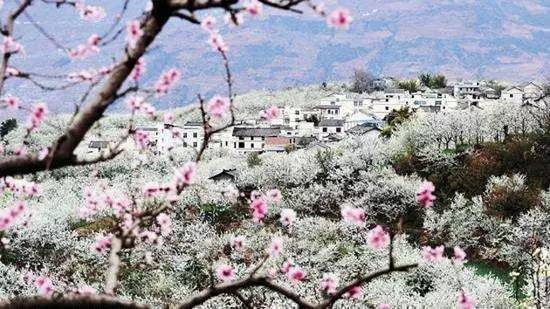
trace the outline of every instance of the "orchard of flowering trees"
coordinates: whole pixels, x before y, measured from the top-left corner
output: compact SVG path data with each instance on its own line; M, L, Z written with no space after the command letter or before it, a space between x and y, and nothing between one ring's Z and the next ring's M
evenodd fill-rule
M543 134L534 116L516 107L461 115L442 114L426 118L415 118L400 125L389 140L369 137L350 137L323 150L305 149L288 153L259 155L256 164L248 164L245 155L207 148L210 138L234 124L240 113L255 112L269 121L280 113L274 104L287 99L288 92L271 93L260 107L234 95L229 42L225 42L219 29L231 26L235 32L243 21L278 9L298 14L307 9L325 20L333 31L345 31L353 19L347 9L308 0L156 0L149 2L138 17L126 14L133 2L125 0L120 12L107 12L103 7L76 0L22 0L3 3L1 32L3 36L0 75L1 112L10 109L25 113L25 123L6 135L0 149L0 308L74 307L83 306L133 308L149 307L204 308L397 308L408 307L447 308L509 308L523 305L541 307L548 303L548 237L546 229L550 194L543 180L536 185L526 177L537 174L491 175L480 194L468 196L433 183L427 169L460 165L459 157L487 140L503 143L512 135ZM153 103L186 81L177 67L164 70L152 85L140 83L147 70L147 52L167 22L182 22L181 27L195 26L220 57L228 92L207 98L198 94L196 106L176 112L156 110ZM72 60L77 62L100 53L103 47L120 40L125 43L116 61L109 65L53 77L46 72L27 72L12 65L11 59L32 53L18 42L17 21L37 6L71 7L83 23L107 22L108 13L118 16L105 34L90 33L88 39L76 47L64 47L63 40L31 18L30 22ZM202 121L205 139L198 151L175 149L167 156L154 155L149 146L149 132L137 129L139 123L162 121L174 124L194 116ZM10 80L26 79L41 89L86 86L72 115L51 115L47 102L33 102L9 94ZM93 158L80 158L74 151L90 135L117 137L117 143ZM475 261L499 262L518 273L513 284L491 275L480 274ZM217 182L209 179L213 172L225 166L238 169L236 180ZM404 156L415 156L424 169L400 169ZM105 111L115 104L124 105L128 114L118 116ZM289 93L309 101L311 88ZM123 151L127 139L136 144L136 151ZM518 196L524 208L508 198Z

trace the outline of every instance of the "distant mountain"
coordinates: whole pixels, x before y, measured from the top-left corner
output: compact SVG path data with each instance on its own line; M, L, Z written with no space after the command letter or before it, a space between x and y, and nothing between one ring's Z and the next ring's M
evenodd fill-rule
M405 1L391 0L339 0L339 5L350 8L355 19L348 32L339 32L329 29L321 19L308 12L304 16L266 9L266 16L256 20L248 19L242 27L222 31L230 47L229 57L238 93L254 89L274 89L329 81L348 80L355 68L366 68L376 74L398 76L415 76L421 72L440 72L452 78L472 78L481 77L517 81L540 79L550 75L550 0L442 0L438 1L426 0ZM159 103L162 108L180 106L194 99L198 92L209 95L223 90L223 67L219 58L206 43L206 34L198 27L180 20L174 20L167 27L152 50L147 56L148 67L145 82L153 83L162 70L176 65L183 73L183 79L176 91ZM55 51L51 44L27 22L18 33L29 55L16 64L24 70L43 72L67 72L109 63L111 58L120 55L119 45L107 48L101 56L71 63L63 53ZM29 11L35 19L43 21L42 26L55 34L66 46L75 46L85 40L91 33L105 31L105 26L80 22L71 8L53 9L39 5ZM57 110L69 110L78 98L76 89L46 95L25 83L12 83L12 91L25 98L34 100L43 99ZM121 5L121 1L105 0L95 2L105 6L112 17ZM135 7L129 12L129 16L137 16L145 1L130 1ZM335 8L335 1L327 1L327 8Z

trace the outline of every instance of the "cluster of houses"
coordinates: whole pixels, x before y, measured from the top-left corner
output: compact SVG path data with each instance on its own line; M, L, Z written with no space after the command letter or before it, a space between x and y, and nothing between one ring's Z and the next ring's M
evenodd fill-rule
M470 109L482 109L490 105L512 103L531 104L543 95L543 88L535 83L509 87L502 90L500 94L487 83L481 82L457 82L444 89L433 89L425 88L417 92L411 92L401 89L381 86L381 90L366 94L344 93L334 93L318 101L311 108L300 108L289 106L280 107L280 114L278 118L268 122L261 119L246 119L215 135L207 147L233 149L242 153L257 152L282 152L300 148L314 147L342 139L348 135L368 135L379 136L386 117L391 111L407 107L419 114L432 113ZM163 154L176 147L200 148L203 140L203 122L188 122L182 125L160 123L156 126L137 128L149 133L150 146L156 153ZM88 145L87 153L98 153L109 147L109 142L93 140Z

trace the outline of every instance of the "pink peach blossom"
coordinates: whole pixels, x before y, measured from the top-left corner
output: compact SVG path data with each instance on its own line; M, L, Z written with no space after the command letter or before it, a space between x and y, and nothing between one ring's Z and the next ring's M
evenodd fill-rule
M337 289L339 285L339 277L334 274L330 273L325 273L322 278L321 284L320 285L323 292L329 295L336 293Z
M426 246L422 248L422 256L424 260L431 263L443 261L444 248L444 246L438 246L434 248Z
M281 201L282 197L281 191L277 189L270 189L266 194L267 198L272 202L274 203L278 203Z
M263 4L261 3L257 0L249 0L245 5L245 9L251 16L255 17L261 15L263 10Z
M280 214L280 221L283 226L288 227L292 226L294 223L296 219L296 213L294 210L290 209L283 209Z
M306 272L299 266L292 266L288 271L286 274L288 280L295 284L299 283L301 281L305 278L306 274Z
M135 81L133 82L138 82L143 75L146 71L146 62L144 58L145 57L140 57L137 61L130 75L131 80Z
M368 234L367 242L370 247L374 249L380 249L385 247L389 244L390 238L389 234L379 225L377 225L377 226L369 231Z
M361 286L354 286L343 295L344 298L353 299L359 299L363 297L363 290Z
M234 268L232 266L225 264L223 264L218 266L216 270L216 274L218 278L219 279L224 282L229 282L234 280L236 276Z
M416 200L420 203L423 208L428 208L433 206L433 202L435 201L436 197L433 193L435 191L435 187L432 182L426 181L421 184L421 185L417 191L416 196Z
M279 256L281 253L283 249L283 241L280 237L276 237L272 239L270 245L268 249L268 253L271 258L275 258Z
M210 35L208 42L215 52L216 51L222 52L224 53L228 51L228 48L224 41L222 36L220 34L212 32Z
M193 183L195 179L196 173L196 169L197 167L195 162L189 161L181 168L176 171L176 182L178 186L183 185L189 185Z
M327 22L330 27L333 27L337 29L344 30L349 28L349 26L353 19L350 15L349 11L350 10L341 8L336 10L329 14L327 18Z
M207 15L201 22L201 28L208 32L212 32L216 30L216 18L210 15Z
M260 117L269 121L272 121L280 117L280 111L278 107L274 105L260 112Z
M347 206L345 206L341 211L342 216L345 222L347 222L355 225L361 228L365 226L365 222L366 216L364 210L360 208L355 208Z
M465 259L467 255L466 255L465 251L458 246L455 246L453 249L454 256L453 257L453 261L456 263L462 263Z
M140 39L143 34L143 30L141 28L140 22L137 20L133 20L126 23L126 41L129 47L134 49L136 45L138 40Z
M267 204L265 200L261 198L257 199L255 199L250 202L249 207L252 213L253 219L254 222L258 223L262 222L265 217L268 213Z
M238 236L232 237L230 241L231 248L236 251L242 252L244 249L246 245L246 240L245 236L240 235Z
M213 98L208 101L206 112L213 118L220 119L224 117L227 113L229 110L230 105L230 101L229 98L220 96L214 96Z

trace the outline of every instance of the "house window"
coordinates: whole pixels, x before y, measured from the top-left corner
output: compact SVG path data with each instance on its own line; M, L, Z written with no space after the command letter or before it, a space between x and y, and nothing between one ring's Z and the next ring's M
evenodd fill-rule
M193 142L193 147L197 147L198 146L197 142Z
M251 148L254 148L254 143L251 143Z
M295 118L295 122L299 122L301 120L299 118Z
M238 144L238 148L245 148L245 143L243 142L239 142Z
M513 98L513 94L510 94L510 98Z
M327 128L325 127L323 127L322 130L322 132L327 132Z
M183 137L186 138L187 138L187 133L185 133L187 132L183 133Z
M187 142L183 142L183 146L186 147L187 147Z
M341 128L339 127L337 127L336 130L337 133L340 133L341 132Z
M239 140L244 140L244 137L240 136L242 137L239 137Z
M389 102L389 99L387 98L384 100L387 102Z
M193 134L193 138L197 138L197 134L195 131Z
M295 115L299 115L300 114L299 110L296 110L295 113Z
M387 106L385 106L385 110L389 110L389 107Z

